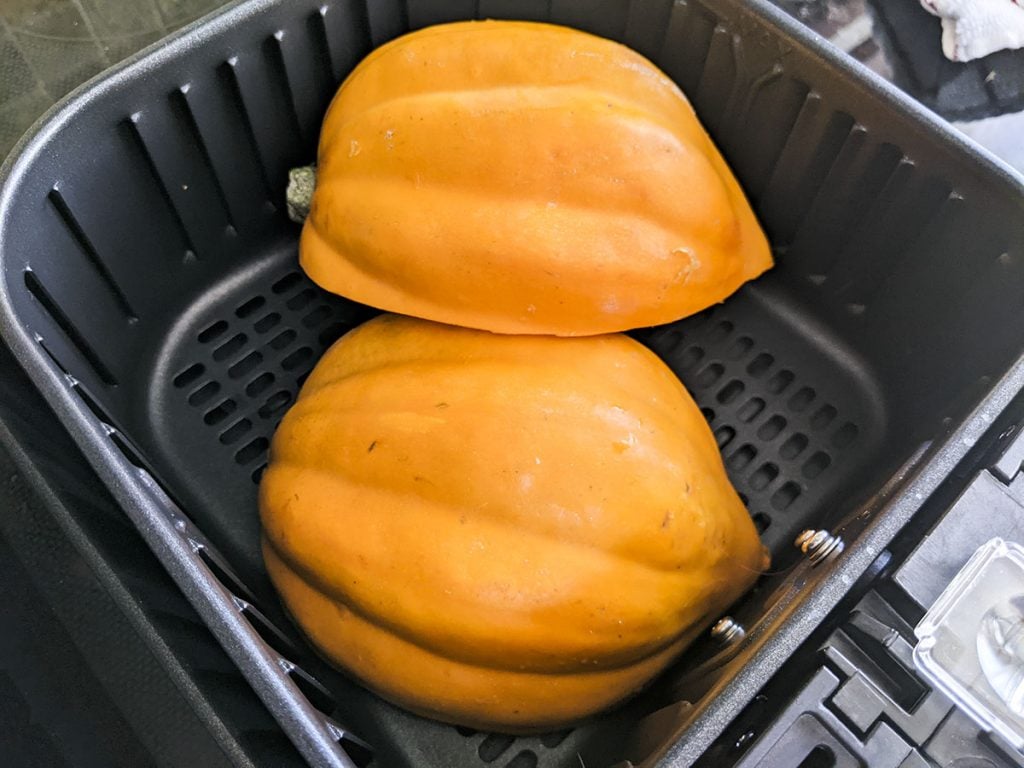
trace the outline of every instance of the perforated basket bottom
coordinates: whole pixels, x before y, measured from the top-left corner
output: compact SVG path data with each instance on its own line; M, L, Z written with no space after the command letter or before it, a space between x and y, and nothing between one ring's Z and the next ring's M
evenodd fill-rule
M294 246L289 244L233 274L195 300L156 354L147 394L124 392L130 401L147 405L132 421L130 438L142 448L162 482L264 603L277 603L261 571L256 490L272 433L322 352L344 333L376 312L322 292L297 269ZM779 561L786 560L798 530L819 523L868 465L881 439L885 413L872 381L851 354L764 280L725 303L691 319L634 334L676 371L700 405L716 437L729 472L763 538ZM491 764L521 768L539 765L577 765L576 752L584 744L608 738L598 727L526 740L464 732L409 716L355 690L318 663L318 673L341 701L356 694L362 701L341 706L337 715L367 739L401 745L398 760L413 765Z

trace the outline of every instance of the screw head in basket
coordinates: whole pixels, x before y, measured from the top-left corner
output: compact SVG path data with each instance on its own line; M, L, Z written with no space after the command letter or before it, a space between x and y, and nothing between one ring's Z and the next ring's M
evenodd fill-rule
M794 545L807 556L813 566L839 555L843 551L845 544L841 537L824 530L806 529L796 538Z
M725 616L718 620L711 630L711 636L715 639L727 645L731 645L739 642L745 638L746 634L745 628L730 616Z

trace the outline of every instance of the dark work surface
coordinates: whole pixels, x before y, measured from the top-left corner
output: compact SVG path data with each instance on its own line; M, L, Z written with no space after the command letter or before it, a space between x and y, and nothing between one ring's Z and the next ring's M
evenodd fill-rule
M225 0L3 0L0 4L0 158L6 154L17 139L43 111L77 85L137 51L223 4Z
M221 766L229 763L154 657L14 465L7 451L0 447L0 765L7 768L117 768L121 766Z
M6 540L0 539L0 600L3 628L0 632L0 753L25 766L140 766L154 764L96 678L85 665L70 636L32 582L26 569ZM23 493L18 476L12 473L4 458L0 465L8 475L7 487L19 495ZM63 579L81 579L81 574L63 573Z

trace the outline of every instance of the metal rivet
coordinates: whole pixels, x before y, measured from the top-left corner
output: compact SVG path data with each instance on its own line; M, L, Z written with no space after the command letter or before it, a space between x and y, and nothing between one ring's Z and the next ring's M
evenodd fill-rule
M724 616L711 628L711 636L724 644L734 644L744 639L746 635L744 627L729 616Z
M812 565L816 565L841 553L845 546L841 537L824 530L817 530L809 529L802 532L797 538L794 543L808 558Z

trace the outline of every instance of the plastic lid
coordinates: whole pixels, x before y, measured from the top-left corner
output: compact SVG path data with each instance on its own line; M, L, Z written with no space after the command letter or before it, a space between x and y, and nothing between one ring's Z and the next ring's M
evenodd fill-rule
M986 730L995 731L1018 750L1024 750L1024 547L995 537L979 548L949 584L915 629L918 642L913 654L916 666L926 678Z

